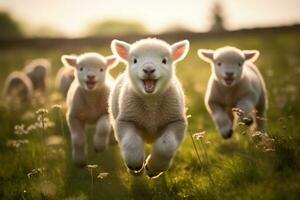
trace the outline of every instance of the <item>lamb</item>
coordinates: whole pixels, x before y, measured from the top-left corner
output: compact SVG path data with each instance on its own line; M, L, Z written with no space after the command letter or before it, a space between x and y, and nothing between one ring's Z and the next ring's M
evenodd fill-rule
M102 55L95 53L86 53L79 56L63 55L61 59L65 66L72 67L75 72L75 78L71 85L67 94L67 109L66 118L71 133L72 155L75 165L82 166L86 165L87 156L85 146L85 134L84 129L86 124L96 124L96 128L93 140L94 147L96 151L103 151L107 148L111 133L111 126L108 114L108 98L110 90L114 83L114 80L108 72L108 71L117 64L117 59L113 56L103 57Z
M13 71L15 72L10 73L6 80L5 81L3 92L3 96L8 97L10 97L11 100L16 100L23 103L29 103L31 98L33 94L33 87L31 82L29 78L22 72L18 71Z
M47 88L47 79L51 66L50 61L46 59L34 59L36 60L32 60L29 64L25 66L23 71L25 72L32 82L34 91L40 93L45 93Z
M72 68L62 67L58 72L56 78L56 86L60 93L65 97L67 96L67 93L70 86L73 81L75 76L74 75L74 70Z
M259 51L255 50L240 50L234 47L223 47L214 51L202 49L198 50L199 57L212 65L212 73L209 80L205 98L206 107L213 119L218 130L225 139L231 137L233 133L233 122L234 116L232 112L232 109L240 110L240 114L243 114L241 121L246 125L250 125L254 122L254 130L265 132L267 127L266 121L267 99L267 95L264 81L258 69L253 63L259 57Z
M132 44L117 40L112 41L111 48L114 54L122 61L127 64L126 71L117 78L115 86L112 91L109 98L109 112L116 138L121 150L121 154L129 172L135 175L140 175L145 167L147 175L151 178L156 178L169 168L177 150L183 140L187 124L185 112L185 103L184 94L180 83L175 74L175 69L174 65L185 57L189 49L189 42L186 40L170 45L163 41L153 38L143 39ZM151 143L153 148L152 152L144 162L144 143Z

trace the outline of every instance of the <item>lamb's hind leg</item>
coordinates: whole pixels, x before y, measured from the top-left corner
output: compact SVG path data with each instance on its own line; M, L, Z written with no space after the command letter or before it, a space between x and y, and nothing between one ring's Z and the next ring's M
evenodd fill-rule
M184 135L186 125L185 122L176 122L168 125L168 126L161 137L156 140L153 146L152 154L147 158L146 165L146 169L147 175L151 178L155 178L162 174L162 172L168 170L170 166L175 155L177 149L181 143L182 140Z
M102 115L98 120L96 124L96 131L93 137L93 142L95 150L101 152L105 150L107 148L109 141L111 130L111 126L110 122L109 117L108 115Z
M255 129L256 131L265 132L267 131L267 121L266 114L267 106L267 102L264 95L263 95L258 104L256 107L256 124Z

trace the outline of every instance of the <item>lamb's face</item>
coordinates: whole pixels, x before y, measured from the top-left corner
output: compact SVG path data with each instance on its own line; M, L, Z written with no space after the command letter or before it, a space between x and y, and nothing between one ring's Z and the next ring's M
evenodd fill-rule
M214 73L216 76L217 80L221 82L224 85L229 87L235 85L241 78L243 70L243 65L245 60L243 55L241 53L234 51L228 51L222 52L215 51L216 55L214 59L213 64Z
M128 68L129 76L136 90L144 94L155 94L165 89L169 83L173 74L173 70L170 50L169 50L168 46L158 45L148 46L138 45L134 47L130 53L128 64L129 64Z
M79 58L78 63L76 69L76 74L81 86L87 90L96 90L102 86L105 80L106 71L104 59L102 59L95 57L90 57L86 56L88 57Z
M123 42L114 40L112 44L112 48L114 53L116 54L124 61L128 64L128 68L127 68L130 80L134 89L139 93L143 95L153 95L158 94L164 91L169 85L171 80L174 73L174 69L173 64L178 61L184 57L188 50L188 42L184 41L171 46L163 41L155 39L145 39L135 43L131 45Z
M77 79L79 82L81 87L88 91L94 91L100 89L104 84L106 76L106 74L109 68L116 64L116 60L114 56L104 57L96 53L85 53L87 54L80 55L78 58L74 56L64 56L63 55L62 60L65 65L74 67L76 72L75 72Z
M198 52L200 57L206 61L212 64L212 70L216 80L217 80L225 86L227 87L231 87L238 83L242 77L243 73L244 63L248 60L252 60L256 59L258 55L258 51L242 51L236 48L232 47L225 47L215 50L217 51L207 50L199 50Z

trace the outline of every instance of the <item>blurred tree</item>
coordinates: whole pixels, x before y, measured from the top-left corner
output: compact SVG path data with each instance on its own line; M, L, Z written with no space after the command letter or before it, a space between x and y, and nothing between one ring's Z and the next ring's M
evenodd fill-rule
M224 24L224 17L223 8L221 4L219 3L215 3L212 11L212 25L210 31L215 32L219 32L224 31L226 30Z
M148 32L144 25L138 22L127 21L111 20L107 20L109 21L99 22L93 24L89 27L86 33L86 35L93 36L107 36L127 34L136 33L144 33Z
M12 19L10 15L4 12L0 11L0 28L1 26L0 37L3 38L16 37L20 37L22 36L22 32L19 25L16 21Z
M164 33L168 33L181 32L189 32L190 30L184 26L179 24L174 24L170 26L164 30Z
M60 31L52 27L45 25L44 26L32 27L28 26L25 28L24 28L26 35L26 36L31 37L62 37L66 36Z

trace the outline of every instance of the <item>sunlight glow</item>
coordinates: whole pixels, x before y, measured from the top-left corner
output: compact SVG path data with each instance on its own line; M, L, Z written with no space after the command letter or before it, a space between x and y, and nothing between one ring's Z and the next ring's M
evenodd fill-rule
M84 30L93 22L110 19L129 20L137 20L143 23L151 32L155 33L163 31L173 26L181 26L193 31L207 31L210 26L210 15L212 4L218 1L210 0L175 0L171 1L165 0L154 0L150 1L132 0L112 0L108 1L100 0L26 0L0 0L0 10L5 10L11 13L13 17L20 21L29 23L34 26L50 26L64 33L69 36L80 36ZM275 25L280 24L288 24L300 22L300 14L299 10L300 5L300 1L296 0L287 0L283 2L280 0L247 0L243 1L229 0L219 1L223 5L227 21L227 27L230 29L236 29L246 27Z

